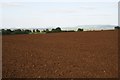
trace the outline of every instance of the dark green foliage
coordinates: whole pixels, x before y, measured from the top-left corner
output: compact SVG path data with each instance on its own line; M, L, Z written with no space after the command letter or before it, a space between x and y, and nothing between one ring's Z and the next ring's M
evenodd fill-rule
M61 32L61 28L59 27L55 28L57 29L52 29L51 32Z
M3 29L1 30L3 35L10 34L13 32L11 29L6 29L8 30Z
M51 33L53 32L48 30L50 29L46 29L46 30L41 31L47 33Z
M22 34L24 32L20 29L17 29L13 31L13 34Z
M120 27L118 26L115 27L116 31L118 29L120 29Z
M62 32L61 28L59 27L55 28L57 29L52 29L50 32L49 29L44 30L41 32L51 33Z
M36 32L34 28L33 31L34 32Z
M51 32L61 32L62 31L60 27L55 28L57 29L52 29Z
M58 26L55 30L54 27L50 32L49 29L43 30L42 32L50 33L54 33L63 32L76 32L73 30L67 30L69 31L65 30L61 30L60 26L59 28Z
M56 29L52 29L51 32L57 32Z
M51 32L57 32L57 30L56 29L52 29Z
M13 34L28 34L32 31L27 29L25 29L27 30L15 29L17 30L13 30Z
M65 30L61 32L76 32L73 30L67 30L69 31Z
M17 34L28 34L32 31L27 29L25 30L21 29L23 30L19 29L12 30L10 29L5 29L7 30L3 29L0 31L2 31L2 35L6 35Z
M47 29L45 30L41 31L44 33L50 33L49 29Z
M27 29L23 30L25 29L17 29L13 30L9 29L1 29L2 35L15 34L28 34L32 32L31 30ZM51 31L48 29L41 31L44 33L52 33L65 32L76 32L73 30L61 30L61 28L59 27L55 28L54 30L54 27ZM33 29L33 33L37 33L35 32L40 33L40 30L36 29ZM79 27L77 31L82 31L84 30L80 28ZM118 27L115 27L115 30L117 28L118 30Z
M49 29L46 29L46 33L49 33L50 32Z
M79 27L77 31L80 32L78 31L82 31L84 30L80 28Z
M40 32L40 30L36 29L36 32Z
M61 28L59 27L58 26L55 30L58 32L61 32Z
M46 32L46 30L41 31L44 32Z
M27 29L25 30L24 31L25 34L28 34L33 31Z

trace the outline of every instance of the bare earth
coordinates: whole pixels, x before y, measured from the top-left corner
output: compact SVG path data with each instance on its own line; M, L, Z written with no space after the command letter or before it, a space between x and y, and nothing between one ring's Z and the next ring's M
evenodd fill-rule
M2 69L3 78L116 78L118 74L118 35L117 31L96 31L92 32L77 32L59 33L41 34L21 35L11 35L3 36L3 40L2 49L3 50L2 59L3 62Z

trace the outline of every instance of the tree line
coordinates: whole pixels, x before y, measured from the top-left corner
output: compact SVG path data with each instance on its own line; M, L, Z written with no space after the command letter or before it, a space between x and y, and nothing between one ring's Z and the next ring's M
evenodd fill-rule
M22 29L17 29L13 30L9 29L1 29L2 35L15 34L28 34L32 31L27 29L26 30Z
M6 35L15 34L28 34L32 33L30 34L34 33L32 34L37 33L52 33L65 32L76 32L73 30L61 30L61 28L59 27L55 28L56 29L53 28L52 30L46 29L42 31L41 31L38 29L28 30L30 29L17 29L13 30L9 29L1 29L2 35ZM80 28L79 27L77 31L82 31L84 30Z
M2 33L2 35L17 34L28 34L41 33L52 33L65 32L77 32L74 30L61 30L61 28L59 27L55 28L51 29L53 30L46 29L41 31L38 29L28 30L30 29L13 29L15 30L7 29L2 29L0 30ZM78 32L84 31L84 29L80 28L78 28L77 31ZM120 29L120 27L119 26L115 26L114 29L116 30Z
M61 30L61 28L59 27L55 28L54 30L54 28L50 31L49 29L43 30L43 32L50 33L63 32L77 32L74 30ZM80 28L79 27L77 31L82 31L84 30Z

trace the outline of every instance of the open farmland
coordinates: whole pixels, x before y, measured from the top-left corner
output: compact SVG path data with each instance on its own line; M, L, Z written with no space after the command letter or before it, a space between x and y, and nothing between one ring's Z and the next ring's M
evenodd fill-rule
M2 64L3 72L2 70L3 78L22 78L20 77L25 78L25 77L32 78L59 78L57 77L64 78L113 78L117 77L118 69L118 35L117 31L113 30L110 31L102 31L82 32L76 32L60 33L40 34L20 35L7 35L3 36L2 52L2 56L3 66Z

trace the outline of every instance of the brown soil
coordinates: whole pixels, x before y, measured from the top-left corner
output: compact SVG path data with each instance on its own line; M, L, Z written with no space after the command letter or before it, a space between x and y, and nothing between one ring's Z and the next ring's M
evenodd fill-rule
M59 33L41 34L21 35L11 35L3 36L3 41L2 48L3 52L2 57L3 64L2 67L3 69L2 74L3 78L113 78L117 77L118 73L118 36L117 31L95 31L93 32L77 32Z

